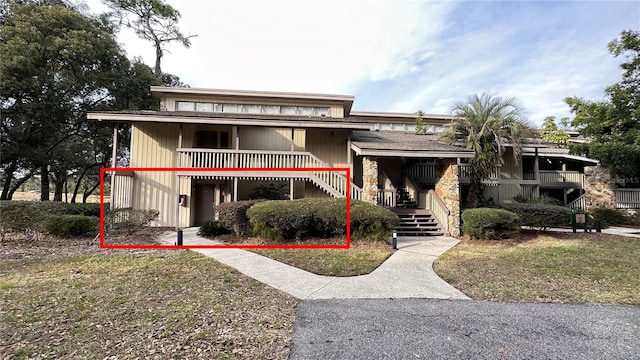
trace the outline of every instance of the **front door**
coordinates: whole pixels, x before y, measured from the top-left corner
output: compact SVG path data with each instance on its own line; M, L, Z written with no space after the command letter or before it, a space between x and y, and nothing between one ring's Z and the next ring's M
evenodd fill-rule
M224 184L204 183L196 184L194 193L195 199L195 211L196 211L194 219L196 227L200 225L205 221L210 220L214 220L215 216L215 207L225 202L226 192L226 188Z
M196 226L201 225L205 221L214 219L215 190L215 184L196 184L194 193L195 199L195 214L194 221Z

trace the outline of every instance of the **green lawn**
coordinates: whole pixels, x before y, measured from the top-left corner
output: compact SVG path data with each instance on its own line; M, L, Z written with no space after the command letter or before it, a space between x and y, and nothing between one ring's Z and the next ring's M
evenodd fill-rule
M251 251L276 260L319 275L340 276L351 276L367 274L373 271L391 255L393 251L387 243L382 241L371 242L367 241L354 241L349 249L253 249Z
M121 359L144 358L264 358L286 359L294 315L295 299L245 276L213 260L189 251L154 251L150 252L126 252L91 255L60 256L26 260L0 260L0 358L117 358Z
M600 234L565 234L532 236L525 234L526 239L511 241L473 241L465 240L439 258L434 265L436 272L445 280L474 299L500 301L631 304L640 305L640 242L636 239L607 236Z

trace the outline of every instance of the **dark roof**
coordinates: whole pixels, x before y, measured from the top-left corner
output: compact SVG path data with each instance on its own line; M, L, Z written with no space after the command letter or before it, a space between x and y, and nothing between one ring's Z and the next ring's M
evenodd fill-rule
M425 156L429 155L438 156L437 153L457 154L457 156L466 157L463 155L473 155L472 151L458 146L442 143L437 141L437 135L417 135L412 132L384 131L354 131L352 137L352 144L362 150L375 151L373 150L401 152L405 151L418 152L423 152Z

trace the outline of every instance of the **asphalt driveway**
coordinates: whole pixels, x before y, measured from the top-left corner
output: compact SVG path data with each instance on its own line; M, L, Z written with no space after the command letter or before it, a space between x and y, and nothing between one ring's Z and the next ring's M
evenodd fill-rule
M290 359L582 359L640 359L640 307L632 306L540 304L500 303L472 301L425 299L341 299L337 300L306 300L299 303L295 322Z

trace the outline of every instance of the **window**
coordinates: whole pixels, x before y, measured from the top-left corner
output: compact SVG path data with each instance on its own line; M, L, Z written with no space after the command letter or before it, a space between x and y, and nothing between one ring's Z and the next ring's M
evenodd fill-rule
M178 101L176 107L177 111L194 111L194 106L195 106L194 102L186 102Z
M246 105L242 105L242 112L245 113L257 114L261 113L261 106L259 105L244 104Z
M294 106L281 106L281 111L280 113L284 115L295 115L297 112L297 108Z
M195 146L198 148L221 149L230 149L230 139L228 131L197 131L195 138Z
M302 106L297 108L298 111L296 112L300 115L309 116L313 114L313 108L311 107L302 107Z
M267 114L279 114L280 112L280 106L274 105L276 106L270 105L263 105L262 108L262 113Z
M213 104L211 103L196 103L196 111L201 112L213 112Z
M317 107L315 108L314 109L314 115L317 116L324 117L328 117L329 115L330 109L327 107Z

